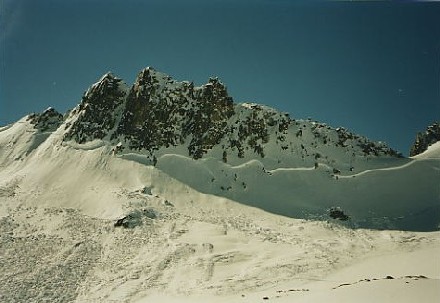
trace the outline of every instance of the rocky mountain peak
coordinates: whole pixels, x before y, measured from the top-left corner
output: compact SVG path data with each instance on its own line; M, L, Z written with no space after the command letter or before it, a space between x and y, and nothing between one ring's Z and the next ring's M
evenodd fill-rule
M114 75L110 72L108 72L101 77L99 81L92 85L86 92L82 99L81 103L96 104L106 102L112 102L115 96L121 94L127 90L124 82L119 78Z
M107 73L101 77L99 81L91 86L86 92L82 98L81 103L69 115L74 116L74 120L66 126L68 130L65 134L65 139L72 139L80 143L95 139L102 139L110 133L113 128L117 125L117 121L121 111L124 106L128 88L122 80L111 73Z
M351 133L342 129L336 130L325 125L310 121L292 120L289 115L268 107L251 103L235 104L226 87L218 78L210 78L206 84L199 86L187 81L178 81L148 66L140 72L130 89L117 77L110 73L106 74L88 89L81 102L71 113L67 120L64 140L72 140L81 143L97 139L106 140L111 144L120 146L119 150L125 149L139 151L153 159L168 148L180 146L186 148L189 156L195 159L201 158L206 154L220 158L225 162L232 157L241 158L258 156L264 158L268 152L273 159L290 158L292 154L297 158L314 163L322 156L324 149L333 154L333 148L340 149L342 154L350 154L353 159L358 155L366 155L379 156L384 155L395 156L399 155L387 147ZM325 160L330 163L331 159Z
M213 101L215 102L221 100L227 99L232 102L232 98L228 96L228 94L226 86L216 77L210 77L208 83L202 86L201 93L201 94L205 99L207 101Z
M33 124L35 129L37 129L42 132L51 132L55 130L62 124L63 120L63 115L51 107L50 107L41 113L33 113L28 116L28 121Z
M152 72L153 70L149 68L146 68L142 70L138 75L133 86L133 89L138 89L141 87L151 87L154 83L154 78L155 78Z
M427 150L429 146L439 141L440 141L440 122L434 122L432 125L428 126L424 132L419 132L416 137L415 141L410 150L410 156L415 156L422 153Z
M192 136L189 149L191 156L201 155L202 145L214 145L206 141L219 141L211 137L218 137L221 132L219 128L224 128L227 124L226 120L233 114L233 102L227 91L226 86L216 78L211 78L208 83L200 87L194 87L194 84L186 81L180 82L176 81L167 75L156 71L151 68L146 68L140 72L128 95L125 109L122 116L121 122L114 137L128 142L131 148L140 149L145 149L151 152L162 147L175 146L184 142L188 136Z

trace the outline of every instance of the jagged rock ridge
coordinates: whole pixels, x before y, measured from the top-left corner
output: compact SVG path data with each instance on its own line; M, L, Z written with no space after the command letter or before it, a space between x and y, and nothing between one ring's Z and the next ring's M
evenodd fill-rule
M168 76L157 72L148 67L139 74L135 83L128 94L126 106L121 122L114 137L122 137L129 142L130 147L136 149L145 149L151 152L162 147L176 146L185 142L186 138L192 136L188 147L190 155L196 158L200 158L204 151L219 143L219 141L226 133L227 121L234 112L232 98L228 96L225 86L217 78L211 78L208 84L201 87L194 87L193 83L185 82L176 82Z
M79 143L83 143L90 140L97 139L102 139L112 131L116 126L118 117L125 103L127 87L123 81L110 73L107 73L95 84L90 87L85 93L79 106L72 111L71 115L75 115L78 117L71 126L70 122L66 124L67 131L64 138L68 140L72 139Z
M53 132L62 124L63 120L63 115L57 112L54 108L50 107L40 114L36 113L30 114L27 119L30 123L34 125L34 128L42 132Z
M416 137L415 141L411 148L410 152L410 156L415 156L422 153L427 150L429 146L439 141L440 141L440 122L434 122L432 125L428 126L426 130L423 132L419 132Z
M108 72L99 81L90 87L84 95L80 104L66 118L64 141L73 140L80 144L97 139L106 140L122 149L141 151L154 159L158 150L171 147L184 146L188 151L188 155L195 159L201 158L207 153L216 148L221 151L215 155L227 163L229 155L240 158L257 156L264 158L267 152L281 154L294 154L301 159L310 158L314 161L325 156L320 152L323 146L334 146L355 157L359 155L378 156L399 156L399 154L384 144L370 141L364 137L356 135L343 128L333 129L322 123L291 119L288 114L279 112L269 107L250 103L236 104L228 94L226 87L218 78L210 78L207 84L197 87L191 82L178 82L167 75L147 67L139 73L135 82L130 88L120 79Z

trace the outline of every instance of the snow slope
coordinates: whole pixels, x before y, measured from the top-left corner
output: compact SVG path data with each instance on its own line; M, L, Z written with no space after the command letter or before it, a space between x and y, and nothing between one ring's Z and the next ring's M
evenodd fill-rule
M440 166L440 160L432 155L436 155L435 148L431 148L425 153L411 159L383 157L358 157L352 163L357 169L337 170L325 162L305 161L288 163L287 159L275 164L269 157L259 158L243 157L242 159L230 156L226 164L213 155L220 150L214 149L204 158L195 160L187 156L180 146L160 150L157 156L156 168L173 178L200 192L226 198L274 213L295 218L329 220L329 208L339 207L351 218L346 223L349 227L422 231L437 230L440 222L440 189L438 185ZM45 165L39 157L49 157L47 174L34 176L33 190L40 187L42 182L51 183L56 179L70 180L70 170L61 169L66 165L66 157L70 150L81 150L86 154L95 155L92 160L82 156L76 163L82 174L94 174L93 168L108 165L108 159L119 158L126 161L128 166L139 164L148 167L152 165L151 157L140 152L132 151L114 153L116 147L109 142L97 139L80 144L73 141L63 141L64 133L68 120L52 133L43 133L34 129L28 119L23 119L0 132L1 165L6 172L16 171L21 166L26 167L28 178ZM69 189L68 197L74 195L78 188L83 188L81 183L69 181L59 187L65 191ZM343 159L339 149L334 149L332 153L328 150L329 159ZM112 200L111 193L107 193L104 200L95 195L97 200L91 205L97 205L103 201ZM89 193L79 192L86 197L77 199L81 201L89 199ZM125 179L119 181L125 183Z
M377 302L402 301L418 298L419 302L432 302L439 299L440 268L436 257L440 251L440 232L384 231L346 228L334 222L295 219L273 214L209 193L203 193L193 186L197 182L212 183L207 177L221 172L245 177L253 191L279 174L278 183L284 178L294 180L295 174L304 182L309 178L328 178L329 182L344 182L344 178L333 180L324 167L317 170L308 168L264 170L260 161L251 161L238 166L218 163L210 159L194 160L175 155L164 155L159 159L158 168L112 154L113 147L100 140L78 145L62 141L60 128L36 148L26 137L26 123L21 122L0 132L0 140L3 150L21 151L22 158L3 156L0 174L0 234L1 252L0 297L2 302L207 302L292 302L315 302L343 300L360 302L367 294ZM410 168L421 169L417 161L394 170L375 170L355 177L361 179L373 174L396 172L403 174ZM173 171L166 172L166 164L184 166L188 175L185 181L172 177ZM134 228L114 227L114 223L128 214L139 219ZM5 142L15 142L6 149ZM428 167L431 162L418 161ZM306 174L315 174L320 177L310 177Z
M438 142L437 142L428 147L428 149L424 152L420 154L413 157L415 159L440 159L440 141Z
M329 167L322 165L315 169L311 167L281 168L266 170L262 162L253 159L243 165L233 166L210 159L197 161L178 155L165 155L158 159L157 167L171 176L191 186L199 191L225 197L275 213L298 218L313 218L328 219L328 208L339 206L350 215L352 226L358 227L418 230L434 230L440 221L440 190L438 186L440 161L433 159L401 160L397 164L395 159L392 167L366 170L356 173L334 174ZM185 166L185 170L179 169Z

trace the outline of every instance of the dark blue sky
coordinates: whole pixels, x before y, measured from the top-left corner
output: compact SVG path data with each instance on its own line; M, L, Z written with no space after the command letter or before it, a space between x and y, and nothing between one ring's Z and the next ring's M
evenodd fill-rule
M228 87L230 94L237 102L250 101L261 103L289 112L293 118L310 118L336 126L342 126L372 139L385 141L406 155L416 133L440 117L440 4L432 2L420 3L289 1L266 0L243 1L204 1L78 0L72 1L50 0L2 0L0 10L1 67L0 74L0 126L12 122L30 112L41 111L50 106L63 112L75 106L79 102L84 91L104 73L110 70L131 85L140 69L150 66L169 74L177 80L192 80L198 85L205 83L210 76L218 76Z

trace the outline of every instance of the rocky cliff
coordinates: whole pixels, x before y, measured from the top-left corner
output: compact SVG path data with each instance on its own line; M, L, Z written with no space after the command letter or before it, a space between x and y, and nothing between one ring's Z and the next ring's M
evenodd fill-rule
M118 146L115 152L132 151L148 156L153 163L158 153L170 148L178 148L186 150L185 155L198 159L208 154L225 162L231 158L263 158L267 156L280 163L283 159L293 158L312 163L322 162L332 165L335 152L343 157L340 162L352 162L358 157L400 156L397 152L380 142L373 142L364 137L354 134L343 128L334 129L325 124L309 120L294 120L287 114L265 106L251 103L234 103L225 86L218 78L210 78L207 84L198 86L186 81L180 82L148 66L139 73L133 85L129 87L120 79L110 73L106 74L86 91L79 105L67 114L64 123L63 141L74 141L81 144L95 140L103 140L112 145Z
M440 141L440 122L434 122L432 125L428 126L424 132L419 132L416 137L415 141L410 150L410 156L415 156L427 150L429 146L439 141Z

